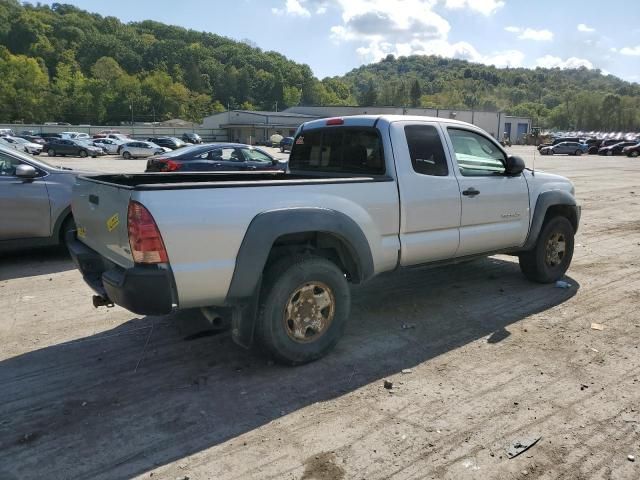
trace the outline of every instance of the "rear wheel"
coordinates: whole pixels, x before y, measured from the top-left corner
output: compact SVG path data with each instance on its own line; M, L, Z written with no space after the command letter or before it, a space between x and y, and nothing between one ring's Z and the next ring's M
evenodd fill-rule
M607 156L611 156L613 155L613 151L611 150L607 150L606 154Z
M634 158L637 157L638 157L639 154L638 151L632 151L630 154L630 156Z
M129 160L127 159L131 159L131 155L130 152L126 151L124 151L122 155L123 158Z
M56 153L54 149L49 149L48 152L48 156L53 157L57 156L56 155Z
M576 156L580 156L582 155L582 151L580 150L576 150L575 153Z
M259 313L256 329L257 340L265 350L281 362L294 365L306 363L322 357L336 345L343 333L350 311L351 298L349 286L344 274L338 266L325 258L313 256L295 256L282 259L269 267L264 276L264 289L261 295Z
M573 226L566 217L556 216L546 221L540 233L535 246L531 251L522 252L519 256L520 269L529 280L541 283L551 283L561 278L566 272L571 262L574 248L574 233Z

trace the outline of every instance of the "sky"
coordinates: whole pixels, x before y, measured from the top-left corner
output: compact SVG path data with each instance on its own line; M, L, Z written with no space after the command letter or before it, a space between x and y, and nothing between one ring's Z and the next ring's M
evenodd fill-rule
M405 0L183 0L179 2L164 0L57 0L106 16L114 16L126 22L150 19L187 28L215 33L237 40L247 40L264 50L274 50L298 62L308 64L319 78L341 75L363 64L375 62L388 55L433 54L503 67L579 67L596 68L630 81L640 82L640 11L628 0Z

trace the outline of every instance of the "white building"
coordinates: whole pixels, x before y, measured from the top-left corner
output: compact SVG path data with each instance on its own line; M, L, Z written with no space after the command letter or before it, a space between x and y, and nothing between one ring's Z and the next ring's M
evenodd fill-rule
M381 114L412 115L451 118L471 123L483 129L497 139L507 136L514 143L531 131L531 118L509 116L502 112L492 112L472 110L435 109L417 108L389 107L325 106L295 106L280 112L233 110L212 115L203 120L202 128L226 132L227 140L251 144L267 141L271 135L277 133L283 136L293 136L298 126L307 121L319 118L335 117L364 114Z
M220 130L226 131L228 141L250 144L267 141L274 134L279 134L283 136L293 136L299 125L305 122L318 118L316 115L310 115L286 112L249 111L245 110L232 110L212 115L203 119L202 127L207 129Z

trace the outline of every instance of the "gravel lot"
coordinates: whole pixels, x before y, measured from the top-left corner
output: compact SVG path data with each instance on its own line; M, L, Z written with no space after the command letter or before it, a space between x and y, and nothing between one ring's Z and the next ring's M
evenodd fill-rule
M354 291L354 306L346 336L332 354L313 364L295 368L275 366L261 355L235 347L227 332L208 336L193 335L200 324L197 314L142 318L120 308L93 310L90 291L62 251L48 250L0 256L0 479L62 478L319 479L475 479L564 478L640 479L640 218L640 160L587 156L538 158L537 168L566 175L573 180L584 211L567 290L526 282L513 257L498 256L465 264L387 274ZM143 169L145 162L106 158L93 160L57 159L66 165L110 171ZM508 459L505 447L530 437L541 437L538 443L516 458ZM531 147L514 147L510 150L531 160ZM394 382L391 391L382 387L384 379ZM603 330L591 329L592 322L603 325Z

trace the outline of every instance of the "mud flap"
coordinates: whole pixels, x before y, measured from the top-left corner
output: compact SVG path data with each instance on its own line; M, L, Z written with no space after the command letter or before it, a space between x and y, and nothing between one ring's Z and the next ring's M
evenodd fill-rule
M259 302L259 292L261 281L260 279L257 290L252 296L239 305L232 307L232 319L231 323L232 337L235 343L245 348L250 349L253 343L255 327L257 319Z

